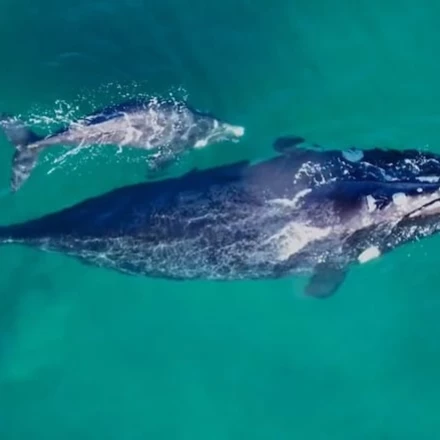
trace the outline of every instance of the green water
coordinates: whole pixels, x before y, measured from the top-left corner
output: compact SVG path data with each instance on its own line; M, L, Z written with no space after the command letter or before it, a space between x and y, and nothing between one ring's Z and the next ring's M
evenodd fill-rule
M184 439L433 440L440 436L439 258L440 237L399 249L371 263L354 269L337 295L326 301L305 300L300 293L306 279L218 284L205 282L175 283L131 277L83 265L69 258L12 246L0 248L0 439ZM122 95L184 93L193 104L247 128L246 138L239 144L217 144L176 165L176 174L194 166L204 167L245 158L261 158L272 154L271 141L282 133L298 134L328 147L381 145L398 148L425 147L440 153L440 63L439 2L397 0L342 2L224 0L220 2L172 0L77 0L73 2L2 0L0 4L0 110L39 118L41 128L44 114L53 119L59 107L82 114L92 107L120 99ZM43 157L29 180L16 195L0 197L0 223L22 220L60 208L108 190L144 179L145 165L137 153L119 153L112 149L101 152L82 152L54 165L64 149ZM9 186L12 149L2 136L0 140L0 189Z

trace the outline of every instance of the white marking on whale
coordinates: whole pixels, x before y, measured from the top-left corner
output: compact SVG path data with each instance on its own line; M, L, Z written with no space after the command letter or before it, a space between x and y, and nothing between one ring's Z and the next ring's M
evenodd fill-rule
M382 254L377 246L371 246L363 251L358 257L358 261L362 264L367 262L373 259L377 258Z
M303 249L307 245L315 241L328 236L331 231L331 227L323 228L319 228L295 222L292 222L286 226L280 231L269 239L275 241L277 244L277 256L279 260L286 260Z
M364 156L363 152L361 150L357 150L351 149L353 150L344 150L342 153L343 157L347 160L351 162L357 162L361 160Z
M366 200L367 202L368 212L374 212L376 209L376 200L373 196L369 195L367 195Z

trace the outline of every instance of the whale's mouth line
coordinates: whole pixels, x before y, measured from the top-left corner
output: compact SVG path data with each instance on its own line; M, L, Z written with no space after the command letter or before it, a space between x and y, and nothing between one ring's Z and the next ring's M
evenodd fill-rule
M408 218L413 218L417 212L420 212L432 205L440 203L440 197L439 197L428 202L419 207L404 215L400 221L402 221Z

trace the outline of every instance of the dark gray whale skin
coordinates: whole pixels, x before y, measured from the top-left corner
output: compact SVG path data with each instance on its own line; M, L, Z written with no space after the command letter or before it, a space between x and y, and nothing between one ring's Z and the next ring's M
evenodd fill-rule
M338 290L351 267L389 252L399 246L431 235L440 230L440 156L413 150L388 150L375 148L361 151L328 150L307 146L302 138L287 137L276 140L274 147L281 155L255 163L243 162L202 170L194 170L180 177L123 187L63 209L23 223L0 227L0 242L20 244L69 255L89 264L119 271L127 274L178 280L257 280L303 275L308 277L305 293L315 297L326 298Z

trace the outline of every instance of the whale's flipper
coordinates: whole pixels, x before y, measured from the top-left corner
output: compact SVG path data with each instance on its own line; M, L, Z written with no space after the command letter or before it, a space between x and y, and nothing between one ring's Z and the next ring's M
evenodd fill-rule
M25 147L21 148L17 148L14 153L12 164L11 189L14 193L18 190L29 177L31 173L37 162L39 149L29 149Z
M9 115L4 114L0 114L0 128L2 128L8 140L14 145L15 149L12 164L11 191L17 191L29 176L37 161L40 148L29 148L30 145L40 141L43 137L38 135L31 130L21 121Z
M305 138L298 136L281 136L276 139L273 144L274 150L278 152L283 154L287 154L299 148L304 149L304 148L309 149L313 148L316 149L322 148L316 144L309 144Z
M153 154L148 157L147 162L147 168L146 177L149 179L153 179L161 177L171 168L172 164L176 162L177 155L169 151L160 151L159 153Z
M274 141L273 146L273 148L277 151L281 153L284 153L299 145L304 143L305 139L301 137L295 136L281 136L283 137L279 137Z
M316 267L314 272L307 285L305 291L306 295L318 298L327 298L335 294L338 289L344 281L348 271L345 269L322 264Z

